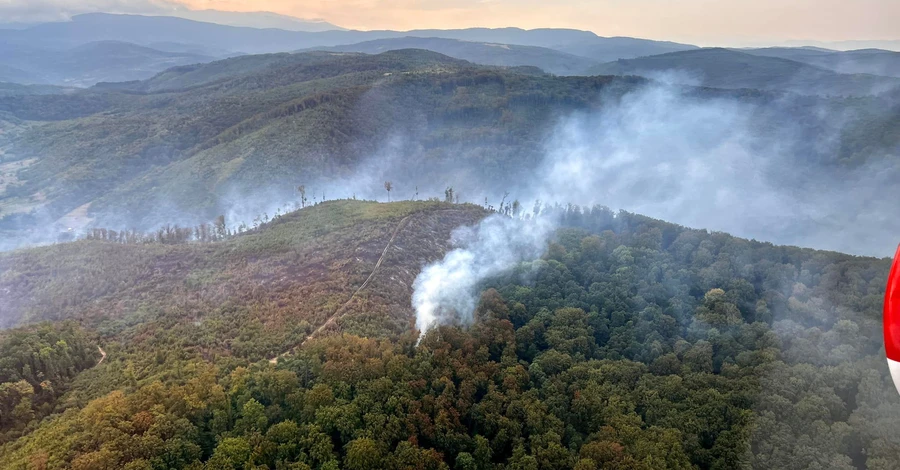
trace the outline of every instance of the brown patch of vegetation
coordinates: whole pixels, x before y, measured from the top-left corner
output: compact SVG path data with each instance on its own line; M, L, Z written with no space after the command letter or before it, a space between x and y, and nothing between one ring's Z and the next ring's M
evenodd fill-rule
M182 327L192 326L207 337L194 345L203 355L232 354L254 357L275 355L301 343L315 328L322 325L345 305L340 317L350 317L359 312L384 316L395 325L388 330L398 334L410 325L410 287L417 272L427 262L443 254L452 229L463 223L473 223L485 214L479 207L407 202L388 205L340 200L301 210L256 232L215 243L159 244L121 244L89 240L0 255L0 288L5 300L0 306L4 326L70 317L111 334L127 334L134 341L158 341L157 329L161 323ZM266 340L236 347L240 334L228 324L248 321L258 324ZM371 274L398 224L405 217L409 224L396 235L395 245L385 253L383 266L359 298L348 301ZM353 230L336 230L351 225Z

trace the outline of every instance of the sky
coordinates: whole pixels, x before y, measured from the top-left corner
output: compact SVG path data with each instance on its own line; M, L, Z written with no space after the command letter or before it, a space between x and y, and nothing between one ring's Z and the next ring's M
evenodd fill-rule
M71 14L99 11L118 13L159 14L179 8L237 11L269 11L304 18L323 19L346 28L367 30L374 29L406 30L428 28L496 27L515 26L525 28L560 27L590 30L602 36L628 36L689 42L702 45L753 45L798 40L825 41L866 40L900 40L900 0L556 0L551 2L543 0L306 0L0 0L0 22L29 22L64 19Z

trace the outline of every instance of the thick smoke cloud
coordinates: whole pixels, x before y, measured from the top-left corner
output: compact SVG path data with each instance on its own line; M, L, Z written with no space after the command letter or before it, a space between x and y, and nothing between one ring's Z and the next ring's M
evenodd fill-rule
M894 211L884 197L897 170L872 165L841 172L839 176L811 175L809 159L815 145L829 147L840 144L841 119L823 115L823 123L828 125L815 142L808 142L787 115L768 115L777 130L759 128L760 116L768 112L732 99L697 99L678 86L654 85L618 98L604 99L600 112L575 114L562 120L546 142L544 158L532 179L516 188L512 195L527 203L534 200L589 205L599 204L652 216L697 228L726 231L739 236L855 253L890 254L899 227L888 218ZM441 261L425 268L415 283L413 301L421 333L441 322L470 321L480 282L538 254L552 235L552 220L543 221L539 231L523 224L531 223L494 216L469 231L469 238ZM524 233L530 250L501 250L506 243L519 247Z
M542 253L547 240L555 226L548 218L540 218L529 221L526 225L521 221L497 215L484 219L477 227L462 227L453 232L452 239L456 248L449 252L441 262L426 267L415 281L412 301L417 313L417 328L423 332L438 324L458 322L470 323L475 306L478 283L485 279L499 274L520 261L537 257Z

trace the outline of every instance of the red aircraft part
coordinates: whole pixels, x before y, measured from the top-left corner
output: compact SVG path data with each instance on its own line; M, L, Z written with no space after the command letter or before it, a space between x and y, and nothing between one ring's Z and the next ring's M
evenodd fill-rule
M885 295L883 317L884 339L887 359L891 375L895 385L900 393L900 247L898 247L888 279Z

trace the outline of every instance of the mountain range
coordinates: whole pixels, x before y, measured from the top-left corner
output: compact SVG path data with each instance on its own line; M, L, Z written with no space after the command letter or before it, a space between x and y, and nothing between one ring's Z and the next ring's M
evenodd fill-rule
M787 59L808 64L827 69L840 73L853 74L863 73L883 76L900 77L900 52L877 49L865 49L845 51L836 51L811 47L793 48L774 47L772 48L753 49L741 50L750 54Z
M166 14L173 16L200 22L212 23L230 26L247 27L262 29L279 29L291 31L319 32L324 31L346 30L346 29L323 20L317 20L303 19L275 13L262 11L258 12L239 12L215 10L211 9L200 10L179 9Z
M523 30L516 28L486 29L391 31L349 31L324 25L320 28L292 27L292 19L274 17L285 24L281 29L247 27L248 19L236 14L193 12L189 17L213 22L203 22L174 17L97 14L76 15L68 22L47 23L16 30L0 30L0 49L18 57L4 56L5 64L0 80L19 82L91 85L92 73L103 78L93 81L125 81L137 78L148 78L166 66L205 61L234 55L293 51L303 49L337 47L358 52L409 48L423 48L479 63L499 65L535 65L553 73L576 74L601 61L695 48L689 45L629 38L602 38L590 32L560 29ZM99 49L93 57L73 55L86 52L77 48L81 46L117 43L121 54L126 42L134 48L129 59L110 60L105 68L110 71L119 70L119 74L65 68L53 55L68 55L72 62L102 62L110 53ZM476 51L477 45L495 44L498 49L493 51ZM36 54L33 64L26 60L29 54ZM48 70L48 63L65 71ZM355 47L349 45L365 43Z
M868 73L878 66L887 74L897 55L886 51L835 52L816 48L735 50L624 38L602 38L585 31L550 29L476 29L401 33L345 31L307 32L233 27L176 18L96 14L23 30L2 32L0 81L15 82L0 87L0 152L4 162L0 198L0 227L9 234L25 228L29 240L37 227L79 228L89 223L147 228L170 222L191 223L231 211L244 222L264 210L265 202L247 197L264 180L272 200L283 200L301 182L322 186L357 175L361 167L388 155L387 163L371 174L402 175L409 183L401 191L447 184L476 197L495 196L502 186L513 187L538 164L562 116L595 112L608 102L663 82L685 87L678 92L712 104L724 98L749 108L750 132L788 141L790 165L808 165L804 171L775 171L775 180L791 175L803 199L824 197L815 186L834 185L841 167L867 172L889 160L898 147L896 111L899 78ZM824 234L843 217L860 217L858 208L813 223L796 220L797 230L771 237L800 244L811 233ZM231 47L278 48L306 42L337 42L381 35L394 36L342 45L318 45L301 53L240 54ZM852 123L838 130L824 123L822 116L834 114ZM791 132L771 126L791 115ZM353 190L371 195L370 181ZM855 251L844 241L826 246ZM620 58L607 63L608 53Z
M393 50L408 49L422 49L437 52L452 57L478 64L501 66L534 66L546 72L558 75L583 75L595 61L546 47L470 41L440 38L403 37L405 38L382 39L347 45L317 48L312 49L336 52L353 52L375 54Z
M688 44L619 37L601 37L591 32L562 29L472 28L459 30L351 31L325 25L317 29L290 17L214 12L190 12L192 18L216 22L205 22L173 17L99 14L76 15L71 21L35 25L19 30L0 30L0 81L78 86L89 86L95 83L146 79L172 66L206 62L234 55L316 49L373 53L390 50L414 48L430 50L478 64L510 66L533 66L557 75L609 74L638 74L656 77L663 71L677 70L692 83L705 80L709 86L732 88L741 87L805 92L846 94L875 93L891 87L893 82L880 77L896 77L900 72L900 53L880 50L836 51L819 48L777 48L733 50L734 55L719 49L701 49ZM276 21L265 26L281 25L282 29L247 27L258 19ZM754 59L741 53L783 61ZM641 59L633 63L615 62L624 59Z
M350 31L342 30L313 32L228 26L179 18L94 13L74 16L70 22L40 24L24 30L0 30L0 41L13 44L52 47L71 47L92 42L110 40L146 45L160 42L160 31L165 31L165 41L219 48L236 52L253 53L289 51L312 47L327 47L378 39L397 38L408 36L431 37L544 47L552 47L604 45L609 42L622 42L622 39L606 39L585 31L558 29L523 30L516 28L487 29L475 28L456 30L416 30L404 32L390 31ZM624 42L629 46L641 45L641 52L653 51L656 41L630 39ZM670 43L660 43L660 52L666 52L676 45ZM683 44L683 48L694 48Z
M227 11L211 9L197 10L181 7L175 7L152 10L144 12L141 16L165 16L181 18L201 22L213 23L230 26L247 27L261 29L280 29L292 31L304 31L313 32L345 29L320 19L305 19L266 11L246 12ZM5 21L0 18L0 29L11 29L22 30L46 23L64 23L69 21L73 18L85 13L85 9L72 4L72 11L62 13L63 20L57 19L42 21L35 19L20 18L20 21Z
M300 183L315 189L313 196L341 181L343 197L380 195L378 179L395 179L402 194L412 195L415 188L434 193L450 185L469 198L493 197L516 185L538 166L562 115L602 111L601 101L637 94L654 83L638 77L583 76L563 77L549 75L536 68L483 66L417 48L375 54L325 51L241 56L215 62L175 67L144 81L103 84L90 89L49 94L11 88L0 100L0 114L7 129L1 142L10 171L0 204L3 229L34 235L37 228L72 227L89 223L117 227L151 228L166 223L188 224L229 212L229 220L248 221L293 194ZM899 145L896 94L852 99L791 95L743 89L734 91L688 87L678 93L714 107L722 100L748 107L746 131L791 149L777 164L805 171L783 170L765 176L796 187L795 193L811 201L827 196L821 188L852 185L846 174L884 165ZM832 205L832 217L814 223L792 218L792 233L773 233L758 228L760 234L797 243L832 232L832 224L878 210L845 199ZM868 250L872 244L857 237L823 242L849 250ZM856 116L854 123L835 130L821 121L825 115ZM840 145L817 145L835 138ZM772 59L742 54L764 62Z
M900 88L900 79L863 73L843 74L819 66L775 56L765 55L757 51L748 53L722 48L705 48L630 59L623 59L591 67L587 73L598 75L637 75L682 83L687 83L719 88L754 89L787 91L800 94L847 96L857 96L879 94ZM836 67L841 59L836 57L824 60ZM848 65L847 69L857 70L859 65Z
M128 43L108 40L83 44L69 49L60 50L23 47L19 45L0 44L0 59L5 64L5 69L0 69L0 81L28 84L56 84L70 86L91 86L99 82L118 82L145 79L171 67L213 61L213 57L187 52L169 52Z

